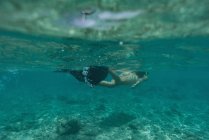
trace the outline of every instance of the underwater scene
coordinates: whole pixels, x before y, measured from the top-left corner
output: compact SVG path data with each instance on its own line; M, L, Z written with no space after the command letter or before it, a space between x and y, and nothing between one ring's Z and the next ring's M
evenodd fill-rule
M38 0L0 0L0 140L209 140L209 7L209 0L52 0L48 1Z

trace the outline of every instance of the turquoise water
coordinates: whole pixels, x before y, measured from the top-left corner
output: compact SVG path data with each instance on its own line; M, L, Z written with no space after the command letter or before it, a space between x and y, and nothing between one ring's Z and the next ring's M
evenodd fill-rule
M53 1L49 3L38 1L33 3L24 1L18 2L11 0L0 3L0 49L0 140L110 140L114 139L119 140L203 140L209 139L209 54L209 36L207 12L207 0L200 3L195 0L184 0L151 2L143 1L137 2L133 0L114 1L108 0L79 2L72 0L67 1L63 0L59 2ZM113 88L98 87L92 88L75 80L71 75L52 72L60 68L78 69L89 65L102 65L111 67L118 70L123 69L149 71L149 78L135 88L128 86L120 86ZM85 25L73 21L81 16L79 11L86 7L96 9L95 13L86 17ZM108 11L109 15L103 16Z

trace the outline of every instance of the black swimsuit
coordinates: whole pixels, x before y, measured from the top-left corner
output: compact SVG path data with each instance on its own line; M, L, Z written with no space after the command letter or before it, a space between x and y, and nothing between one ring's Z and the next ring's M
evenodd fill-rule
M88 67L84 67L83 70L69 70L68 72L74 76L77 80L81 82L85 82L88 85L92 87L96 86L98 84L107 77L108 73L108 67L102 66L90 66Z

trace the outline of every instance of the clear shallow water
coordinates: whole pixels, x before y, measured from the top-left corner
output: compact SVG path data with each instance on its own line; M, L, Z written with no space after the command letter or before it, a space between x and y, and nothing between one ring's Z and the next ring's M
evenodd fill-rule
M196 0L184 1L182 6L181 1L162 3L151 2L150 8L144 0L138 5L131 9L133 2L126 5L126 1L114 9L113 2L117 5L119 1L110 2L104 0L99 7L95 2L80 3L81 8L93 4L97 6L98 15L105 11L111 11L115 19L122 16L120 12L135 10L149 11L132 19L128 19L111 22L115 24L115 30L109 28L109 21L105 21L104 27L106 31L99 29L97 25L86 29L65 20L66 16L73 20L77 14L79 4L71 0L73 15L64 14L60 11L67 11L62 6L53 11L63 14L55 14L43 15L44 8L48 5L48 11L53 10L57 3L43 3L37 2L38 8L31 8L31 3L17 3L13 1L1 2L4 6L0 15L2 17L0 35L0 140L44 139L61 140L71 139L76 140L103 140L120 139L125 140L130 139L134 140L143 139L147 140L154 139L179 139L202 140L209 139L209 89L208 85L209 81L209 39L207 26L203 26L208 22L204 13L208 9L204 6L207 2L198 6ZM81 68L87 65L105 65L117 69L144 70L149 72L149 79L140 85L133 89L128 86L122 86L111 89L100 87L91 88L77 81L69 75L52 72L60 68ZM56 34L48 23L58 28L59 34ZM177 25L177 30L170 30L170 23ZM194 15L189 14L194 7L198 7ZM144 36L138 36L145 28L147 31ZM28 9L31 9L32 17L28 16ZM67 34L63 29L74 30ZM179 13L173 9L181 9L179 16L175 16ZM140 30L134 30L140 25L139 20L142 26ZM99 20L96 14L91 20ZM157 17L153 19L156 24L151 21L151 17ZM157 30L158 23L163 24ZM56 23L57 18L62 23ZM187 28L184 26L196 24ZM146 28L147 24L153 28ZM184 25L179 32L180 25ZM169 18L172 13L174 18ZM156 12L148 13L153 10ZM193 7L188 9L187 6ZM8 14L11 18L7 18Z
M208 116L209 110L208 84L208 71L200 69L195 69L191 70L156 70L151 72L150 79L134 89L127 87L108 89L100 87L90 88L77 82L70 76L63 74L57 74L50 72L32 71L34 72L20 71L15 74L6 72L0 74L6 76L3 81L4 85L1 90L1 139L49 139L63 139L67 138L72 139L111 139L115 138L120 139L169 139L207 139L209 135L208 130L209 123ZM72 119L79 121L82 129L77 133L73 134L69 133L65 135L60 134L58 130L60 127L60 122Z

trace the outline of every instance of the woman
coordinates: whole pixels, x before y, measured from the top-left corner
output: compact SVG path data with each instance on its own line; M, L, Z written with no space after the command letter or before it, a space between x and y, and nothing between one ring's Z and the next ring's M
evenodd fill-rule
M113 87L121 85L131 85L131 87L134 87L140 83L148 78L147 75L149 73L145 72L137 71L136 72L126 71L122 71L121 74L118 75L116 72L105 66L91 66L87 67L84 67L83 70L76 70L62 69L55 72L62 72L69 73L75 77L78 81L83 82L92 87L98 85L106 87ZM112 79L111 81L107 81L105 80L109 72L110 76L111 74Z
M99 84L99 85L107 87L113 87L121 85L131 85L131 87L134 87L140 83L148 78L147 75L149 73L145 72L142 72L138 71L134 72L128 71L121 71L123 72L119 75L115 74L117 73L110 69L108 69L109 74L112 76L112 80L110 81L101 81Z

